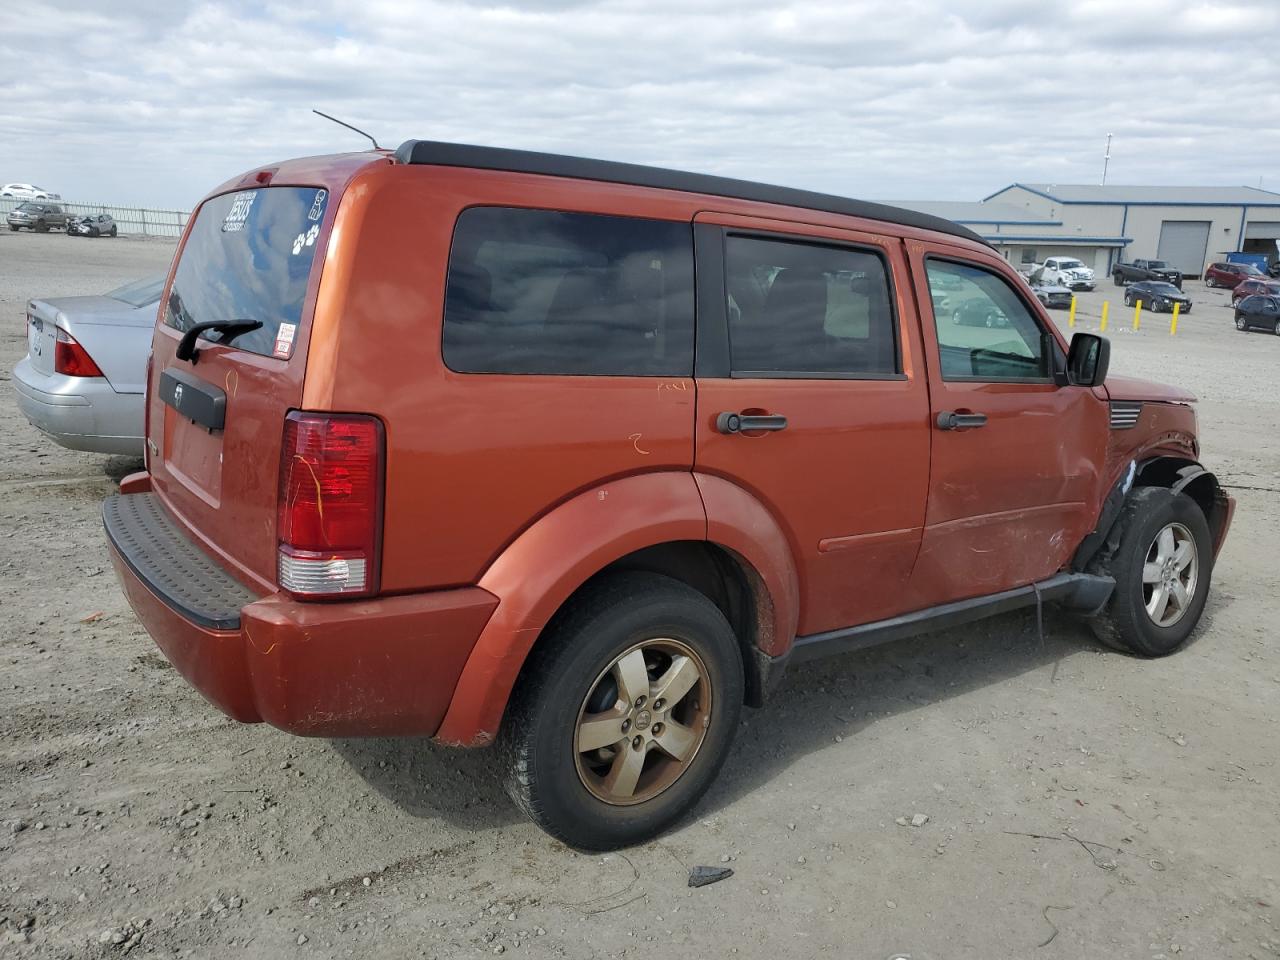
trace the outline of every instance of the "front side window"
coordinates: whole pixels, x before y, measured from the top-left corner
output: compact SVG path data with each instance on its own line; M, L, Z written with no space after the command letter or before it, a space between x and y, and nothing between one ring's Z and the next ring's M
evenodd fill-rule
M875 377L897 374L896 325L886 266L879 253L810 243L731 235L726 239L725 260L731 364L735 376Z
M493 207L465 209L457 221L449 261L443 328L443 359L455 372L616 376L691 376L693 371L694 309L692 231L691 224L613 216Z
M941 364L943 380L1018 381L1048 379L1049 373L1046 334L1024 302L1001 275L976 266L931 258L925 262L930 288L946 279L952 290L943 309L935 301L934 314Z

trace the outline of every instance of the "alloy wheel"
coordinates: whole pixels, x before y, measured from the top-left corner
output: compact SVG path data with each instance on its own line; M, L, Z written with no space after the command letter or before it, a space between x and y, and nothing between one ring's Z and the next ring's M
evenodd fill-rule
M1197 588L1199 573L1199 560L1195 541L1189 529L1180 523L1173 522L1163 527L1152 542L1147 552L1142 573L1144 603L1148 615L1157 627L1169 627L1181 620L1190 607Z
M575 763L582 783L595 797L611 805L632 805L650 800L670 787L689 769L706 736L712 709L712 692L708 670L699 655L686 644L671 638L655 638L636 643L621 654L594 680L580 708L574 736Z

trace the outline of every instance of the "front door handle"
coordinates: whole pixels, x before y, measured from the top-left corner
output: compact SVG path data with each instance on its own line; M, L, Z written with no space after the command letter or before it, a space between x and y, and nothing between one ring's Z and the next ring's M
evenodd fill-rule
M718 414L715 423L716 431L729 435L757 431L780 431L785 429L789 423L784 415L759 415L743 414L735 412L723 412Z
M985 414L966 411L943 411L938 414L936 423L938 428L944 430L958 430L978 428L987 424L987 418Z

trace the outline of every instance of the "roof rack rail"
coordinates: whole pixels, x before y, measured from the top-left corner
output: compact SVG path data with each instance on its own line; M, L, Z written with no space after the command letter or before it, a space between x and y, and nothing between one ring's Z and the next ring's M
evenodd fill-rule
M796 189L722 177L633 164L529 151L422 140L406 140L395 152L396 161L404 164L450 166L535 174L674 190L803 208L876 220L945 233L990 246L978 234L950 220L887 205Z

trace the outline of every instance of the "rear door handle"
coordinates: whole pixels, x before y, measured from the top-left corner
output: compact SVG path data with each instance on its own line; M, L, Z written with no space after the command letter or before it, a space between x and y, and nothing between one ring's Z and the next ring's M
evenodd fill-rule
M716 417L715 426L717 431L729 435L754 431L780 431L785 429L789 423L784 415L750 415L733 412L722 412Z
M953 411L943 411L938 414L936 423L938 428L944 430L955 430L972 429L984 426L987 422L986 414L965 411L961 412Z

